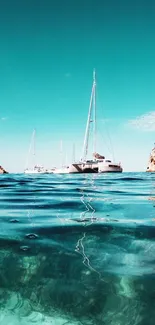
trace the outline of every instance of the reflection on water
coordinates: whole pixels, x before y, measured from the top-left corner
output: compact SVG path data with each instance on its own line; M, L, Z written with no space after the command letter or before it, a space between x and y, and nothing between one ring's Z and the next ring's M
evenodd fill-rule
M0 232L0 325L26 325L30 324L45 325L101 325L154 325L155 311L155 217L154 211L155 183L155 175L142 173L124 173L120 175L63 175L38 176L14 175L2 175L0 186L0 219L1 223Z

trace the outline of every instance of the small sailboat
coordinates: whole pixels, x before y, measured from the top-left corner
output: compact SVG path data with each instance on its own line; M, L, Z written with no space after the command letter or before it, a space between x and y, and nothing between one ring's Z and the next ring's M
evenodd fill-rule
M63 163L63 143L61 139L60 144L60 167L56 167L52 169L52 172L55 174L68 174L69 172L70 165L69 167L66 162L66 164Z
M97 130L96 125L97 125L96 120L96 74L94 69L93 78L93 82L90 100L88 115L86 126L83 148L83 150L82 157L80 161L76 163L75 162L66 167L67 166L57 169L56 167L53 173L63 173L61 174L68 173L94 173L115 172L122 172L123 170L120 163L115 163L110 160L108 160L102 155L96 152L96 148L97 144L96 137ZM93 128L93 159L88 159L88 152L90 133L90 129Z
M148 165L147 170L145 171L150 172L155 172L155 145L154 143L154 148L152 150L150 154Z
M24 171L25 174L41 174L48 173L48 172L43 166L36 164L36 160L35 147L35 140L36 132L34 128L32 135L32 137L29 150L28 157L25 170ZM29 163L28 163L30 159L30 156L32 148L33 148L32 159L31 163L31 167L28 167Z

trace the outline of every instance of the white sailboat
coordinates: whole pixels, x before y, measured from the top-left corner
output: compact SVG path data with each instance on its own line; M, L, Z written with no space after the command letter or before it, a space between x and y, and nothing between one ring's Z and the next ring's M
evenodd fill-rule
M115 163L110 160L105 159L105 157L101 155L96 152L96 129L97 131L96 124L96 75L94 70L93 77L93 82L90 100L88 115L85 133L83 148L83 152L81 160L79 162L70 164L69 166L60 168L56 168L53 172L54 173L63 173L61 174L68 173L95 173L116 172L122 172L123 170L120 163ZM90 130L91 126L93 126L93 159L87 159L88 153L89 142Z
M35 147L35 140L36 132L34 128L32 135L32 137L29 149L28 157L25 170L24 171L25 174L41 174L48 173L48 172L43 166L39 165L36 164L36 160ZM30 168L28 167L30 158L31 150L33 150L32 157L32 166Z

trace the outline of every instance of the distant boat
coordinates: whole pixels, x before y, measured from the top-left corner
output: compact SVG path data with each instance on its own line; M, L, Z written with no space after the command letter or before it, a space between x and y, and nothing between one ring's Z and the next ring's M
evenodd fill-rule
M36 131L34 130L33 132L31 141L29 151L27 163L28 166L29 162L29 161L31 153L31 149L33 148L32 159L32 166L30 167L26 167L26 169L24 171L25 174L44 174L49 172L42 166L37 164L36 165L35 159L36 161L35 146L35 139Z
M145 171L150 172L155 172L155 147L154 147L151 152L150 154L147 170Z
M35 165L32 169L30 168L31 169L28 168L24 170L24 173L27 174L43 174L48 173L47 170L45 170L43 166L41 166Z
M83 153L82 157L80 161L75 163L75 162L67 166L63 166L60 168L54 168L53 173L61 174L72 173L95 173L116 172L122 172L123 170L120 163L115 163L110 160L106 160L104 156L97 153L96 150L96 96L96 75L94 70L93 77L93 82L90 100L90 102L87 121L84 140L83 149ZM94 150L93 159L88 159L87 157L88 155L89 138L90 132L90 127L93 126L93 152Z

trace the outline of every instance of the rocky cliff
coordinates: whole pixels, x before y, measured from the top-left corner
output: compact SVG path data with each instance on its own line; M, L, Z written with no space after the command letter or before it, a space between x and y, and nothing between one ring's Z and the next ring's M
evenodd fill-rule
M0 168L0 174L4 174L8 173L1 165Z
M145 171L150 172L155 172L155 147L154 147L151 152L148 164L147 170Z

